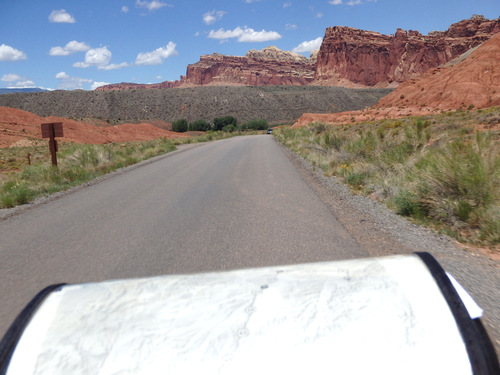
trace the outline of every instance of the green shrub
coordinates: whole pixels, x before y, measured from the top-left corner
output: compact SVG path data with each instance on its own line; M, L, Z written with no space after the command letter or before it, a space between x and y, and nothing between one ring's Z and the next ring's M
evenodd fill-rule
M345 140L341 138L334 133L326 132L323 136L323 142L324 146L328 149L328 148L333 149L337 151L340 151L342 146Z
M1 207L6 208L11 208L15 206L16 204L14 197L11 195L3 195L1 199Z
M225 126L232 125L237 128L237 119L232 116L223 116L225 117L220 117L214 118L213 123L213 130L217 131L221 131Z
M189 131L205 131L205 132L211 129L211 125L208 121L201 119L200 119L193 122L189 123L188 128Z
M230 124L231 125L227 125L221 129L223 130L221 131L231 133L235 131L236 127L234 125Z
M483 211L481 217L482 219L481 224L479 227L479 239L480 241L492 244L500 244L500 206L492 206L487 210Z
M172 124L172 130L176 132L187 132L188 128L188 124L186 119L181 119L174 121Z
M363 172L349 172L345 177L345 179L346 183L353 187L358 188L362 187L364 185L367 178L367 174Z
M265 130L269 128L268 122L266 120L260 119L253 119L244 124L243 123L242 129L259 130Z
M425 215L425 209L420 203L417 195L408 191L403 191L394 197L395 212L400 215L405 216L418 218L422 219Z

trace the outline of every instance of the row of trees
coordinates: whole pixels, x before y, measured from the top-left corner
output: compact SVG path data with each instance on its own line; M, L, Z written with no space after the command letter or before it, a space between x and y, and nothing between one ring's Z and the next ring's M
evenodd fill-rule
M188 123L186 119L181 119L177 120L172 123L172 130L177 132L196 131L220 131L231 132L239 130L265 130L268 128L268 124L266 120L256 119L247 122L239 125L236 118L232 116L226 116L214 118L212 124L206 120L200 119L190 123Z

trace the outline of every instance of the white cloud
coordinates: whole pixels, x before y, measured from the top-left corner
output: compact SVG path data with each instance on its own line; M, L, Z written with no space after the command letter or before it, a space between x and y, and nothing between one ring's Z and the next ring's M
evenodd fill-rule
M98 69L101 70L113 70L129 67L130 65L129 63L123 62L124 63L117 64L113 64L98 66Z
M11 82L23 80L23 79L25 79L20 76L19 75L10 73L3 76L2 77L0 80L4 82Z
M99 87L104 86L110 84L107 82L95 82L95 80L91 86L91 90L94 90Z
M292 49L292 52L300 53L307 52L311 52L320 48L323 38L319 37L315 39L310 41L305 41L301 43L296 47Z
M267 31L263 30L259 31L255 31L254 29L246 27L242 28L237 26L234 30L228 30L220 29L216 31L211 30L207 38L218 39L223 41L231 38L236 38L240 42L260 42L276 40L282 37L279 33L272 31Z
M0 81L9 83L8 84L9 88L22 88L35 87L35 83L32 81L28 79L17 74L9 73L11 74L6 74L0 78Z
M92 66L103 66L108 65L111 59L112 55L111 51L108 50L107 47L101 47L99 48L91 49L86 52L84 62L78 62L72 65L75 67L82 68L86 68Z
M292 5L291 2L285 2L283 5L283 7L284 9L290 7Z
M15 87L18 88L31 88L36 87L35 83L33 81L29 80L25 80L23 81L19 81L15 83Z
M58 47L52 47L49 52L49 55L54 56L66 56L72 54L72 53L88 51L91 48L86 43L73 40L73 41L68 42L64 47L56 46Z
M68 76L65 72L60 72L58 73L57 73L55 77L58 79L65 79L69 78L69 74Z
M223 11L219 11L213 10L213 11L205 13L203 16L203 21L206 25L210 25L221 19L228 12Z
M123 13L127 13L129 12L129 8L126 6L122 6L121 10Z
M25 53L5 44L1 44L3 45L0 45L0 61L18 61L27 59L27 57Z
M137 65L157 65L162 63L164 59L168 58L168 57L177 55L178 53L176 49L176 44L170 41L165 47L161 47L153 51L149 52L139 53L137 56L135 63Z
M322 18L323 17L323 13L319 12L318 12L315 17L318 18Z
M351 6L357 5L364 4L368 2L375 2L378 0L349 0L344 3L344 1L342 0L331 0L327 2L332 5L340 5L345 4Z
M285 30L296 30L298 29L297 25L293 24L286 24L285 26Z
M59 10L53 10L49 16L49 21L52 23L75 23L76 21L73 16L72 16L63 9Z
M60 82L57 88L66 90L83 89L83 85L86 84L92 84L95 82L94 81L90 79L86 79L78 77L70 76L64 72L59 72L55 77L60 80Z
M148 9L149 11L153 11L161 8L167 6L172 7L173 5L162 2L157 0L149 1L143 1L137 0L136 2L136 6Z

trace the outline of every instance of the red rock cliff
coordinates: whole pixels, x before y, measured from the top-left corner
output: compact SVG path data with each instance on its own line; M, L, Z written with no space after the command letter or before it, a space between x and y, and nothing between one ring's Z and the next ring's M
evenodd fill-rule
M200 61L194 64L188 65L185 83L193 85L306 85L313 81L314 76L315 62L314 58L309 59L301 55L291 52L282 51L275 47L267 47L260 51L251 50L244 56L227 56L215 53L211 55L201 56Z
M500 19L488 20L481 16L474 16L470 19L461 21L450 26L449 30L441 32L436 31L424 36L417 31L398 29L394 35L388 35L341 26L327 28L321 47L318 53L308 58L296 53L279 50L275 47L267 47L260 51L251 50L244 56L228 56L215 53L211 55L201 56L200 61L187 67L186 76L177 81L148 84L121 83L103 86L96 90L159 88L165 88L204 85L317 85L376 87L396 86L400 83L416 77L430 69L446 63L487 40L500 30Z
M341 26L327 28L324 39L318 54L315 76L315 84L344 85L385 86L406 81L419 75L431 68L436 67L453 59L484 42L494 34L500 31L500 19L488 20L481 16L475 16L470 19L455 23L446 32L433 32L425 36L416 31L398 29L395 35L388 35Z

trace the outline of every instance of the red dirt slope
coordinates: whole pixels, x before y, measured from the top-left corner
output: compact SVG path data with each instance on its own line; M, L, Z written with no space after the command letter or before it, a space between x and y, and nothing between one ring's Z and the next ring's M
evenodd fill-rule
M187 135L161 129L149 123L133 124L127 124L105 127L99 127L83 122L78 122L73 120L51 116L46 118L40 117L32 113L16 109L5 107L0 107L0 147L8 147L16 144L23 145L28 144L24 141L32 138L41 139L41 133L40 124L50 122L63 122L64 137L57 139L64 142L69 142L91 144L101 144L113 142L123 142L149 140L161 137L171 138L186 137Z
M383 98L373 107L360 111L345 112L332 114L304 114L293 126L295 127L308 125L312 122L322 122L336 124L380 119L385 118L396 118L411 115L417 116L434 113L445 110L451 110L473 106L477 108L500 106L500 34L497 34L481 45L466 58L454 64L431 69L418 78L401 84L390 94Z
M393 92L380 100L376 108L402 106L425 107L429 106L444 110L455 109L472 105L477 108L482 108L500 105L500 34L496 34L492 38L485 42L473 52L464 60L452 66L431 69L417 79L403 83Z

